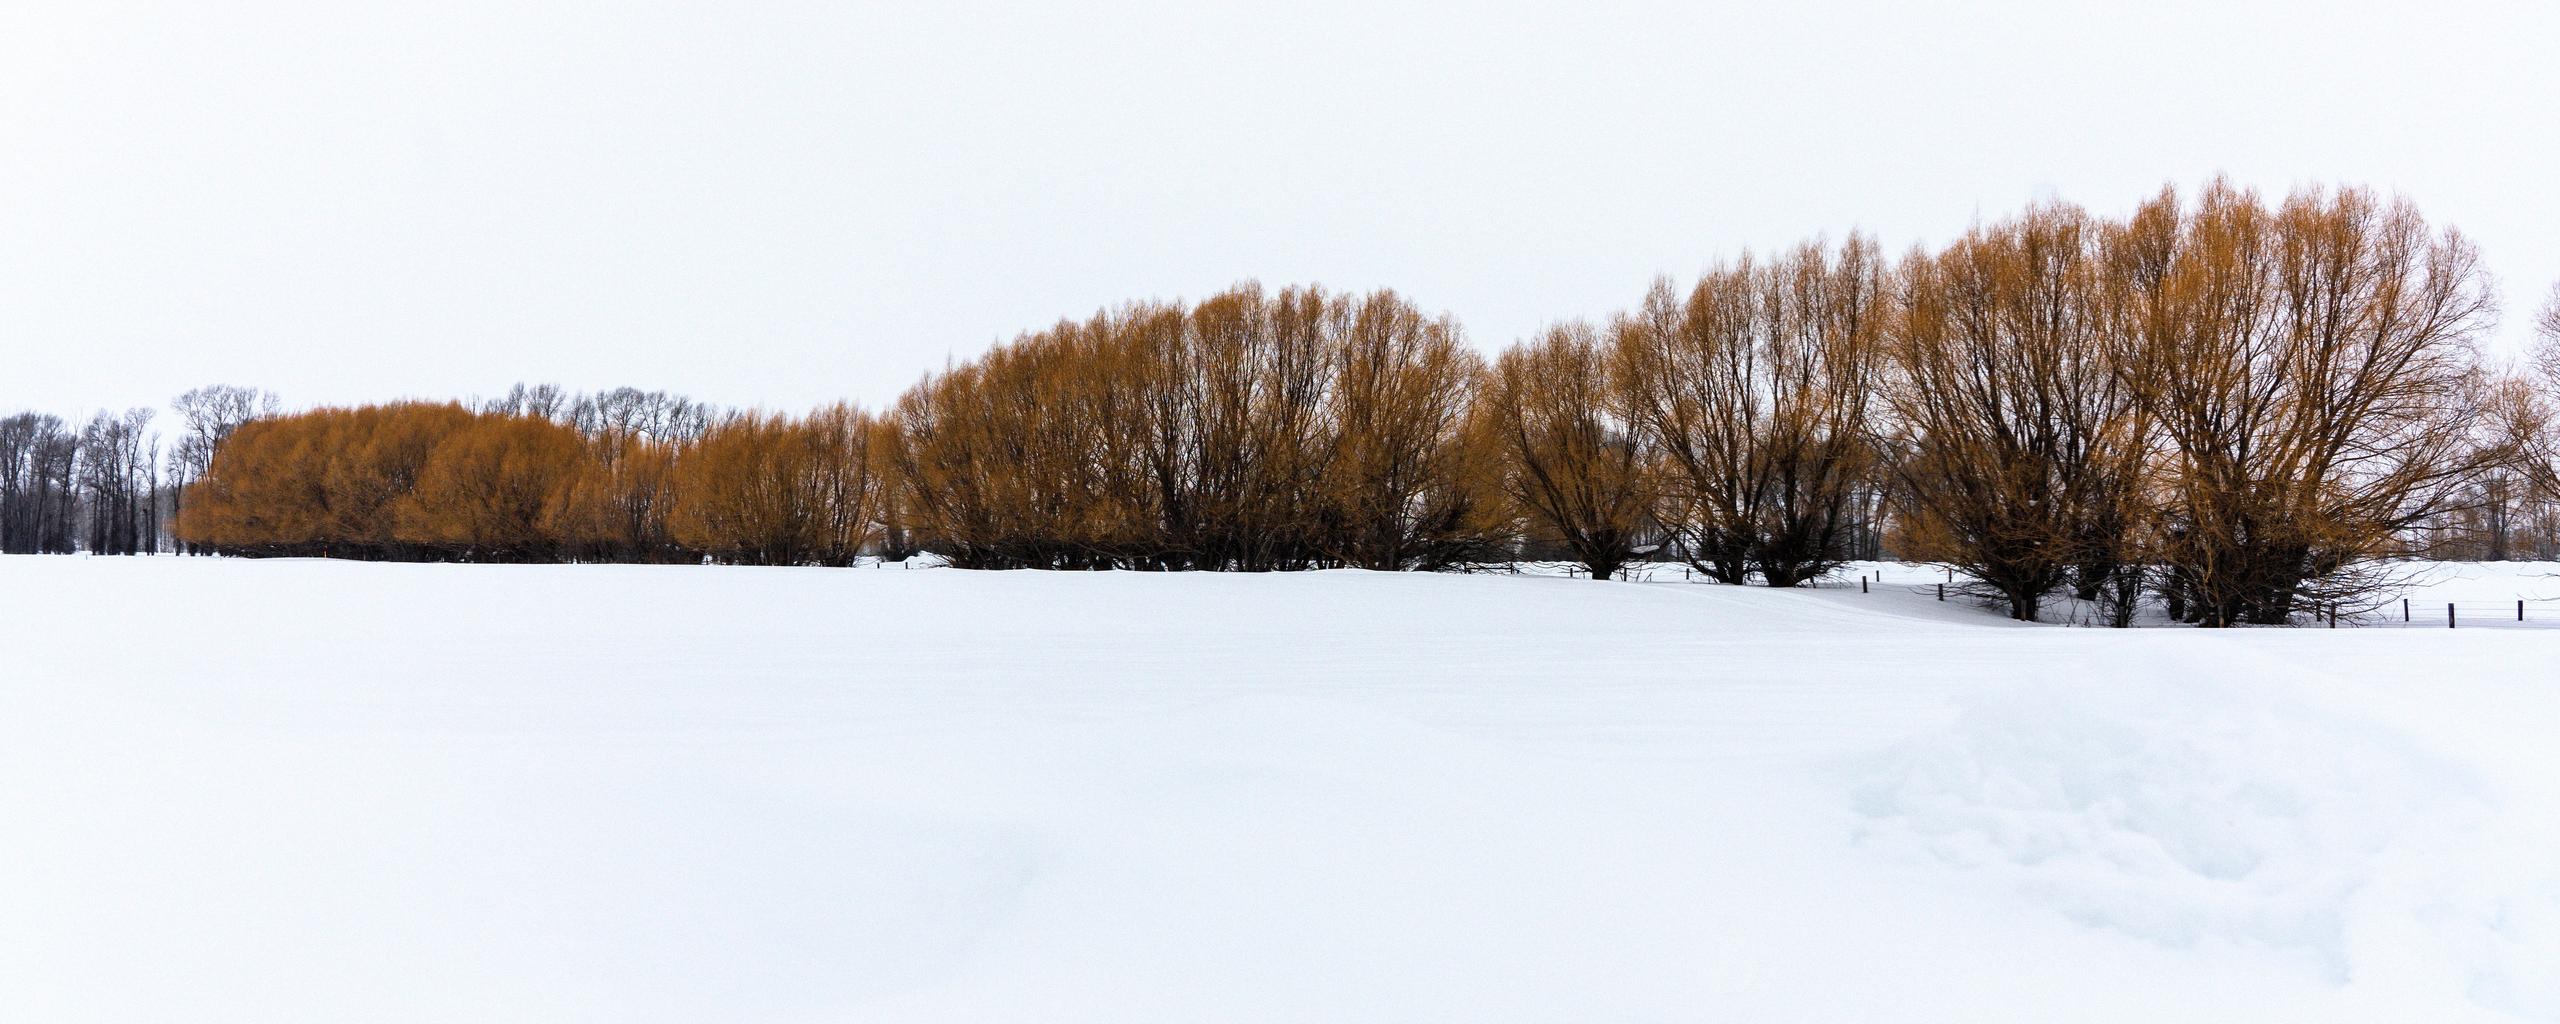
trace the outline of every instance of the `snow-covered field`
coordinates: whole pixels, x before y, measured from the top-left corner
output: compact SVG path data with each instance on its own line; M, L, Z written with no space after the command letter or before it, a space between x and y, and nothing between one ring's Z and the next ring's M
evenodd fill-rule
M481 566L10 557L0 560L0 1021L2176 1021L2560 1019L2560 629L2093 630L2019 626L1921 592L1926 569L1888 566L1886 587L1793 592L1526 577L1325 573L1270 576ZM2534 566L2444 572L2424 600L2505 601L2560 587Z

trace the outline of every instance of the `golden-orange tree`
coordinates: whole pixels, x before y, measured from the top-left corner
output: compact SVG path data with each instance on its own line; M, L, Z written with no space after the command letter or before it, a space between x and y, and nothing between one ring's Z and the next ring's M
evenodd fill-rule
M2172 605L2199 624L2280 623L2307 607L2353 599L2376 586L2375 559L2406 551L2407 531L2459 504L2483 474L2511 459L2512 453L2484 440L2489 388L2476 345L2495 308L2476 250L2457 232L2430 228L2413 206L2357 189L2301 190L2274 206L2250 192L2217 181L2187 210L2165 194L2136 220L2176 228L2149 288L2155 308L2121 339L2133 352L2118 362L2141 404L2158 423L2169 450L2162 486Z
M1640 310L1615 325L1616 357L1628 378L1636 421L1664 463L1660 519L1679 533L1682 548L1694 566L1715 580L1739 584L1756 575L1770 586L1797 587L1847 560L1861 497L1870 487L1876 462L1872 417L1881 350L1878 330L1883 267L1873 242L1854 236L1835 250L1809 244L1766 262L1750 258L1708 272L1685 298L1658 281Z
M671 531L677 542L727 561L764 565L848 564L870 544L876 532L882 491L870 447L876 435L871 417L849 406L837 404L800 419L771 414L739 414L719 421L675 460Z
M406 492L396 502L394 537L403 544L473 561L542 561L557 557L564 539L562 525L582 519L568 505L580 496L574 486L588 454L582 438L572 428L548 419L516 415L480 415L448 433L432 448Z
M234 430L215 452L203 476L190 485L175 527L181 541L228 553L336 556L366 559L438 557L443 549L402 539L398 527L401 505L437 446L472 422L474 415L456 403L396 403L392 405L323 409L250 421Z
M917 385L894 411L898 514L921 545L975 567L1285 569L1343 565L1398 569L1439 568L1493 552L1500 526L1485 450L1468 426L1481 362L1446 317L1429 317L1392 292L1340 297L1309 286L1270 294L1249 284L1192 305L1143 303L1027 335Z
M2139 503L2153 433L2117 366L2114 338L2132 312L2129 286L2110 275L2137 271L2138 250L2112 253L2110 226L2074 207L2048 204L2001 223L1975 229L1936 256L1916 256L1901 270L1899 306L1887 333L1894 372L1883 392L1906 434L1906 456L1897 462L1907 553L1957 566L2003 600L2014 618L2034 620L2045 595L2080 575L2084 596L2095 597L2110 584L2138 583ZM2130 614L2131 596L2118 588L2116 610Z
M581 554L607 516L598 511L608 494L581 486L596 474L595 449L571 426L535 415L473 411L457 403L404 402L351 408L324 408L252 419L229 431L186 492L173 532L184 542L222 553L416 560L545 560Z
M1320 514L1322 546L1332 563L1382 570L1432 569L1487 558L1500 523L1500 508L1490 487L1492 455L1466 427L1484 361L1464 343L1453 320L1428 317L1393 292L1378 292L1355 302L1342 336L1334 344L1338 364L1326 417L1332 444L1323 475L1326 501Z
M1488 444L1500 453L1499 480L1527 543L1558 549L1583 565L1590 579L1607 580L1634 558L1655 501L1653 466L1633 421L1634 397L1627 392L1628 376L1589 324L1576 323L1553 327L1536 339L1502 353L1486 378L1478 405Z

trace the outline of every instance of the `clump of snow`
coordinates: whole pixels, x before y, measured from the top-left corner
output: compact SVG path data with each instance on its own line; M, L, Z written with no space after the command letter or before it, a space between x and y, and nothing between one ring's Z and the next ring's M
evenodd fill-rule
M1948 865L1991 872L2072 919L2183 947L2207 940L2247 941L2312 951L2335 970L2343 971L2341 908L2380 850L2438 796L2413 780L2450 774L2446 766L2300 706L2282 706L2262 685L2156 678L2148 671L2100 670L2068 682L1968 694L1954 728L1912 743L1858 793L1858 808L1877 821L1875 835L1905 837Z
M2267 656L2221 646L2209 653L2116 645L2047 678L1963 694L1952 728L1918 737L1871 761L1852 795L1862 843L1886 855L1953 868L1974 887L2097 928L2184 950L2260 947L2304 956L2333 984L2395 989L2429 975L2483 1005L2539 1018L2560 1018L2560 973L2550 970L2560 916L2560 860L2550 859L2548 807L2513 807L2454 757L2428 750L2409 735L2323 705L2320 680Z

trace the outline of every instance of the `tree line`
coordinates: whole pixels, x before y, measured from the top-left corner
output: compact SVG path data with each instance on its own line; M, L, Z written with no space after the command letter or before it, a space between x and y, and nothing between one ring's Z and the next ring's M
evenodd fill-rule
M2560 557L2560 490L2551 410L2560 397L2560 289L2542 315L2540 363L2506 372L2480 353L2496 304L2475 248L2408 205L2361 189L2304 189L2276 201L2218 181L2190 198L2167 189L2120 219L2050 202L1894 259L1863 235L1728 261L1683 286L1661 279L1631 308L1597 323L1560 323L1487 359L1453 322L1398 295L1243 285L1196 302L1138 302L1027 334L926 378L879 413L839 404L803 415L724 410L660 392L524 387L479 404L412 402L283 413L260 391L212 387L180 398L180 436L162 460L145 409L72 428L36 413L0 420L0 540L11 551L187 550L405 560L723 562L833 565L929 550L962 567L1150 570L1449 569L1526 559L1567 560L1604 579L1639 561L1676 561L1722 583L1800 586L1855 558L1893 556L1949 563L2022 620L2067 597L2122 625L2145 599L2199 625L2270 623L2372 590L2392 557Z
M571 398L555 387L521 388L483 404L406 402L263 417L243 424L223 442L207 476L189 487L175 526L180 539L220 553L395 560L683 562L707 558L740 563L845 565L883 540L883 481L872 449L881 428L876 418L843 404L802 416L718 412L678 396L627 389Z
M250 388L218 386L194 389L174 399L179 435L164 451L162 437L152 428L156 410L138 407L119 414L101 410L79 427L51 414L23 412L0 418L0 554L87 552L114 555L157 553L182 548L170 528L189 483L205 474L216 450L233 429L256 417L277 415L275 396Z

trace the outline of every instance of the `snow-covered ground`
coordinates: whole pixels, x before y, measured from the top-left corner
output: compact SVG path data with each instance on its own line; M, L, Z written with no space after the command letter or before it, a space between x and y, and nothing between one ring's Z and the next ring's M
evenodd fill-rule
M0 558L0 1021L1331 1021L2560 1020L2560 631L2505 629L2094 630L2019 626L1927 592L1925 567L1883 567L1887 586L1792 592L1490 575L1187 575L332 564L324 561ZM2450 570L2426 600L2506 601L2560 589L2547 566Z

